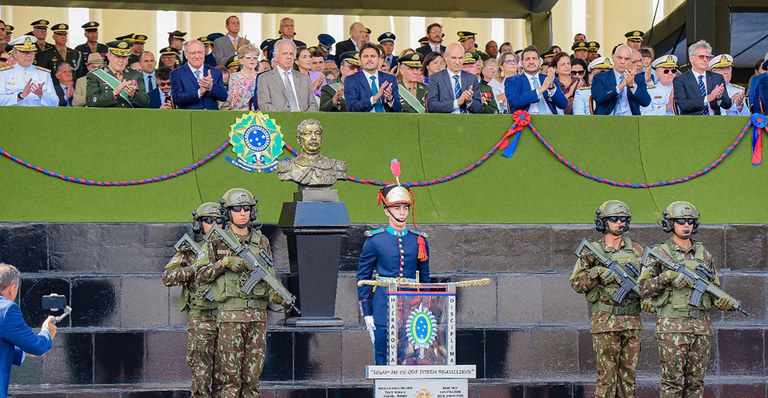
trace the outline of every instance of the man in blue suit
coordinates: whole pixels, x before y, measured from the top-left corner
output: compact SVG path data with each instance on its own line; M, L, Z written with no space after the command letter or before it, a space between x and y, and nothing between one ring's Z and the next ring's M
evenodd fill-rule
M754 99L752 106L752 112L764 114L768 111L768 77L767 79L768 73L764 73L753 78L753 84L755 87L753 95ZM768 68L768 54L766 54L765 60L760 68L764 69Z
M460 43L452 43L447 46L445 55L446 59L446 69L430 76L427 91L427 113L480 113L482 109L482 101L478 78L473 74L462 70L465 57L464 50Z
M19 291L21 279L20 272L11 265L0 263L0 397L7 397L11 368L11 364L19 366L23 361L27 353L39 356L44 354L50 349L57 330L56 326L52 323L53 317L48 317L42 325L42 329L36 336L25 322L18 306L14 301Z
M524 73L505 80L505 95L508 101L509 113L513 113L518 110L524 110L532 114L558 114L557 109L565 109L568 105L568 101L556 81L555 68L548 68L547 74L540 73L542 59L538 50L535 46L529 46L523 50L521 63Z
M731 99L727 94L724 78L718 74L707 70L709 66L709 62L712 58L710 45L705 40L701 40L688 47L689 60L692 67L689 71L677 77L673 81L675 104L679 109L681 115L721 115L721 110L731 109L732 103Z
M364 43L360 52L360 58L361 70L345 79L344 88L346 104L349 112L401 112L402 106L399 97L398 85L394 76L389 74L378 72L381 54L379 48L373 43Z
M172 96L171 95L170 76L171 69L164 66L160 66L155 73L156 77L157 87L148 93L150 99L149 108L160 109L173 109L171 101Z
M651 101L643 73L636 74L630 67L630 61L633 50L625 43L616 48L612 57L613 65L613 72L599 74L593 78L591 90L592 96L596 104L595 115L641 115L640 107L647 107Z
M175 106L180 109L196 109L219 110L219 101L226 101L228 95L222 79L221 71L204 64L205 54L205 47L199 40L194 40L184 43L184 52L187 65L183 65L173 70L170 74L172 98Z

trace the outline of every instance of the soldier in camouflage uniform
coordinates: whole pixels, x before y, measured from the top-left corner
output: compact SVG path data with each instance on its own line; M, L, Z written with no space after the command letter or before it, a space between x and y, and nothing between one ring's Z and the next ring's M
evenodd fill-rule
M591 316L590 331L593 337L593 348L596 353L597 379L595 397L600 398L614 397L629 398L635 396L636 367L640 350L640 340L642 325L640 317L641 299L637 293L630 291L621 303L614 302L613 297L620 286L618 277L589 254L585 254L577 260L570 280L572 288L579 293L583 293L590 305ZM624 234L629 228L632 213L626 204L617 200L608 200L596 210L595 226L598 231L603 233L603 239L596 242L592 242L592 246L608 259L616 261L623 266L630 262L639 268L642 255L642 247Z
M251 397L259 397L259 378L263 368L266 350L267 308L269 297L276 294L264 280L260 281L250 293L242 292L242 287L252 271L251 266L226 247L212 248L215 252L218 259L212 262L205 258L198 262L197 278L201 281L214 282L214 298L218 303L217 325L219 330L215 371L222 384L219 392L214 390L214 395L224 398ZM223 206L222 213L231 224L225 231L235 240L248 245L250 250L257 255L262 249L272 256L268 239L257 229L253 228L251 222L257 218L256 198L247 190L240 188L233 188L225 193L221 202ZM274 274L274 268L269 270ZM280 301L273 297L273 301Z
M163 271L163 283L167 286L181 285L182 289L179 299L180 310L187 312L188 330L188 343L187 362L192 371L191 397L210 397L212 390L217 389L218 383L214 378L213 366L215 355L217 331L216 322L217 303L206 300L204 296L211 288L211 284L205 284L195 280L196 263L198 259L192 251L176 252ZM206 234L214 223L222 223L219 203L208 202L201 205L193 214L193 230L197 233ZM197 242L204 251L204 257L210 254L204 242Z
M640 291L643 297L650 297L658 315L656 335L659 346L661 373L660 398L684 397L689 398L702 397L704 392L704 378L709 358L713 332L710 314L713 300L709 293L705 293L699 306L689 305L693 284L691 280L675 271L661 269L660 264L651 262L643 271L639 280ZM701 242L692 239L692 235L696 233L700 214L690 202L677 201L670 204L663 213L662 227L665 232L674 234L669 240L654 247L659 253L675 263L683 263L694 271L698 267L704 267L713 273L712 283L719 286L719 278L711 255ZM729 298L725 297L714 301L714 305L723 310L731 310L734 304Z

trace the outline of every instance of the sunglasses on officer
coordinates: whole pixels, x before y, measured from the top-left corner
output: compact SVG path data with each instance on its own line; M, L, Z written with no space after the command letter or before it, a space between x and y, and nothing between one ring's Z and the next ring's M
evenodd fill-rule
M623 217L613 216L609 216L611 217L606 217L606 220L612 223L615 223L620 222L625 224L629 221L629 217Z
M677 69L664 69L663 68L662 73L665 74L673 73L673 74L677 72Z
M215 223L222 224L221 219L213 217L204 217L200 219L202 223L206 224L211 225Z
M245 212L249 212L251 211L253 207L248 205L243 206L239 205L238 206L234 206L230 207L230 210L233 212L239 212L243 211Z
M684 224L694 225L695 223L695 219L689 219L677 218L679 219L674 219L673 222L679 225L686 225Z

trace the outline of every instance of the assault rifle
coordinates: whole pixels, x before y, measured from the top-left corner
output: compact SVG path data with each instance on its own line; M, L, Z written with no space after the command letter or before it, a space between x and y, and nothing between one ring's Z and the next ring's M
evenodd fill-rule
M741 302L721 289L710 281L714 275L712 271L700 265L694 270L692 270L681 263L674 263L663 256L659 252L646 246L643 257L641 261L644 266L650 266L649 261L651 257L653 261L659 262L665 268L677 272L690 280L693 284L693 291L689 300L689 304L693 306L700 306L704 292L710 293L716 300L726 296L733 304L733 309L738 311L748 317L748 313L742 308Z
M196 258L198 258L203 255L203 251L197 244L188 234L184 234L176 243L173 248L178 252L188 252L190 251L194 253Z
M219 226L214 224L205 236L205 240L209 242L220 240L227 246L238 256L248 263L252 268L249 278L244 283L241 290L246 293L250 293L259 281L263 280L269 284L283 299L287 305L300 314L300 310L295 305L296 301L296 297L292 294L268 271L274 264L273 258L262 249L258 255L254 255L249 249L248 245L240 245L228 235Z
M580 258L584 256L583 251L587 251L614 274L617 276L620 282L620 287L613 296L613 300L617 303L622 303L629 291L635 291L638 295L640 294L636 279L640 276L640 272L634 264L628 263L623 267L617 262L608 259L595 249L593 245L585 239L583 239L574 254Z

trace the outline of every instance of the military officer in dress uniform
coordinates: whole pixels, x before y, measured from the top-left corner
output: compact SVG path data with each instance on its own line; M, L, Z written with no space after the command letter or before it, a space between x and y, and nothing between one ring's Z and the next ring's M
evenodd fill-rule
M142 52L144 52L144 46L148 37L142 34L131 34L131 38L126 39L134 44L131 46L131 54L128 60L128 65L131 65L137 62L140 62L140 57Z
M641 115L675 115L674 103L673 80L677 71L677 57L673 55L664 55L653 61L651 65L656 72L657 79L660 81L657 85L648 85L648 92L651 98L651 103L646 107L641 107Z
M37 45L36 64L40 65L38 61L39 57L49 48L53 46L46 41L47 37L48 27L50 23L49 21L44 19L40 19L31 23L33 29L31 33L37 40L36 45Z
M385 32L378 37L378 41L380 45L384 48L384 52L386 61L389 65L390 70L394 69L398 64L398 57L393 53L394 51L396 37L394 33L389 32Z
M481 96L482 104L481 113L492 114L498 114L499 112L497 103L493 94L492 88L489 85L481 83L478 77L479 89ZM468 51L470 52L465 52L462 70L471 73L476 76L479 74L478 66L478 62L480 62L480 55L474 51Z
M172 32L168 32L168 40L169 46L177 50L177 56L178 54L180 64L185 62L183 52L183 45L187 32L183 32L176 30Z
M476 32L466 31L459 31L457 33L459 42L463 47L465 52L475 51Z
M422 63L424 56L416 51L403 56L398 60L400 65L399 68L402 78L399 84L399 94L403 113L426 113L426 103L427 85L421 82L423 80L422 69Z
M573 52L572 56L576 58L580 58L588 62L590 62L586 60L588 59L589 47L588 42L580 41L573 44L571 48Z
M591 98L591 86L585 86L580 88L574 93L573 108L573 115L593 115L592 111L594 104L590 104ZM598 57L589 63L588 68L590 79L596 75L604 72L613 70L612 62L610 57Z
M200 258L196 257L194 251L178 251L164 268L162 280L166 286L181 286L181 293L179 297L179 310L187 313L188 331L187 362L192 371L192 380L190 392L190 396L196 398L206 398L211 396L212 391L218 390L220 384L214 376L213 366L215 358L218 331L216 323L217 302L205 299L205 295L212 289L211 284L200 283L195 277L197 260L206 257L211 258L215 256L203 240L196 242L202 252ZM206 234L214 224L219 224L223 228L224 220L221 215L221 208L218 203L208 202L199 206L192 214L193 231L198 234Z
M127 68L127 64L130 53L131 42L123 40L108 43L108 65L104 68L91 71L87 75L86 100L88 107L113 107L132 108L136 107L143 108L147 107L149 103L149 98L146 92L142 72Z
M700 398L704 396L704 379L710 355L713 332L710 314L713 304L722 310L733 310L734 303L727 296L714 300L710 293L704 293L700 305L694 306L689 303L693 290L693 281L678 272L663 269L657 262L647 264L638 280L641 296L650 298L658 316L656 331L661 369L660 398ZM652 248L673 263L681 263L692 270L710 274L709 281L718 286L721 282L712 256L702 243L691 238L698 230L700 214L691 203L684 201L674 201L662 213L661 225L664 232L672 233L672 238Z
M9 43L13 48L12 55L16 61L15 65L0 70L0 106L58 106L58 99L49 70L33 65L37 47L35 43L36 37L25 35L13 40Z
M176 68L180 64L180 60L178 55L179 51L169 45L168 47L163 48L159 51L160 55L160 65L172 69Z
M52 26L54 45L43 52L43 54L37 56L38 61L38 65L50 70L54 71L59 63L66 62L72 67L72 71L78 71L82 62L81 53L67 46L68 34L68 25L64 23L60 23Z
M343 53L339 56L340 62L340 82L332 82L321 87L320 111L327 112L346 112L347 108L344 96L344 81L347 77L356 73L360 70L359 52L351 51Z
M598 51L600 47L600 43L596 41L589 41L588 44L588 51L586 60L587 62L591 62L597 58L602 56L598 53Z
M87 70L86 63L91 53L96 53L100 54L102 58L106 58L106 53L109 51L106 45L98 42L99 36L98 29L100 25L97 21L89 21L81 26L84 30L84 35L86 38L86 42L75 47L74 50L80 53L82 62L80 64L80 68L77 72L77 78L87 75Z
M625 37L627 38L626 44L634 51L639 50L642 45L643 38L645 34L643 31L636 30L625 33Z
M751 114L744 101L745 93L744 87L731 84L732 74L733 57L728 54L721 54L712 58L709 63L709 68L714 72L722 75L725 81L727 93L732 100L733 105L725 114L733 116L750 116Z
M584 294L591 311L590 331L593 338L593 348L596 354L597 382L595 398L635 397L636 366L639 357L642 323L640 318L641 298L636 292L630 291L620 303L614 300L614 295L620 287L620 280L614 272L598 261L589 253L581 253L570 278L571 286L576 292ZM610 200L603 203L596 212L595 228L603 234L603 238L590 244L604 257L617 262L622 269L633 265L640 270L643 251L642 246L631 240L625 233L629 229L632 213L626 204L618 200Z
M377 202L384 205L384 212L389 222L388 227L365 231L366 239L358 262L357 281L374 279L374 271L379 282L429 283L429 247L426 240L428 234L406 227L407 219L413 203L413 194L410 188L398 182L384 187L379 191ZM361 313L374 347L376 365L385 365L387 361L387 289L363 285L358 288L358 296Z

